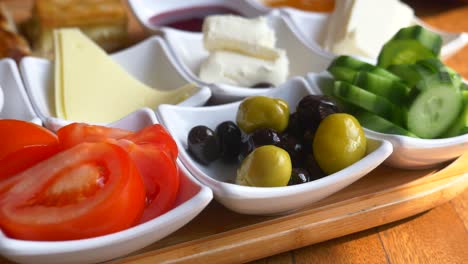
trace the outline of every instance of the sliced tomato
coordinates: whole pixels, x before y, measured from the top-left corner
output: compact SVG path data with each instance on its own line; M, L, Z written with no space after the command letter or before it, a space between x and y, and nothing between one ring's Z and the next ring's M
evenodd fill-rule
M159 124L154 124L154 125L146 127L136 133L123 137L123 138L131 141L139 145L148 145L157 146L168 152L174 161L177 159L178 153L178 149L176 144L174 140L171 135L167 132L165 128Z
M132 135L134 132L117 128L104 127L106 126L91 125L83 123L73 123L59 129L57 133L60 143L64 149L72 147L80 143L85 142L99 142L104 141L110 138L117 139Z
M179 175L177 166L171 155L159 147L148 144L140 145L127 140L119 140L119 144L125 148L136 165L143 179L146 190L146 206L141 219L139 223L143 223L165 213L174 207L179 187Z
M128 131L94 125L76 124L72 124L62 128L57 132L61 143L65 148L84 142L106 141L118 144L126 149L135 163L143 179L146 190L146 207L141 222L145 222L170 210L174 205L179 186L179 178L176 163L178 152L177 146L174 140L166 130L161 125L157 124L147 127L135 133L131 132L125 135Z
M38 125L25 121L8 119L0 120L0 180L5 179L28 168L41 161L50 157L61 150L58 137L50 131Z
M59 240L69 240L87 238L108 234L122 230L132 226L140 219L145 205L145 189L139 172L125 150L117 145L102 142L100 143L84 143L59 153L47 160L39 163L32 167L0 183L0 227L8 236L19 239L52 241Z

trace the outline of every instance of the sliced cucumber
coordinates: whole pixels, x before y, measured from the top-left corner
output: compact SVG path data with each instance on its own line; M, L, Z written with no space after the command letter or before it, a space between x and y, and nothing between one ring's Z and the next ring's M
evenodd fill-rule
M401 79L396 75L383 68L375 66L371 64L367 63L346 55L343 55L336 58L330 65L327 70L338 80L352 82L356 73L359 71L367 71L389 79L397 81L401 81Z
M457 118L463 106L462 94L455 89L448 89L445 87L438 86L426 90L420 93L414 101L409 109L407 123L408 130L413 133L422 138L436 138L446 131Z
M443 75L448 75L452 81L454 87L458 89L461 86L462 82L462 77L456 71L451 68L447 66L441 61L437 58L430 58L422 60L421 60L417 62L417 65L424 67L432 73L447 72Z
M381 76L394 81L400 81L401 83L402 79L400 77L381 67L377 67L377 66L369 70L368 71L368 72Z
M404 124L406 117L406 113L383 97L374 94L351 84L345 82L337 81L336 80L334 88L334 95L339 98L348 103L354 105L371 112L376 114L397 124Z
M362 71L357 73L354 79L353 84L370 92L383 97L387 99L391 102L395 104L406 104L409 96L410 88L398 81L394 81L378 75L367 72Z
M354 79L357 72L356 70L346 67L338 66L328 67L328 72L337 80L349 82L352 82Z
M460 115L456 120L444 134L442 137L450 137L462 135L468 133L468 104L465 104L464 109Z
M421 91L425 91L425 90L434 88L435 87L444 87L447 89L453 89L457 91L459 91L459 87L454 84L450 75L447 71L439 71L433 74L427 75L423 74L421 80L417 83L416 88Z
M417 137L417 136L403 128L381 117L367 111L361 110L354 113L354 115L358 120L362 126L375 131L383 133L401 135L413 137Z
M331 63L328 68L335 67L344 67L356 70L368 70L374 68L375 68L375 66L371 64L364 62L360 60L347 55L342 55L337 57L331 62Z
M395 65L390 65L388 68L389 71L396 75L400 78L410 87L414 87L420 81L421 77L420 73L418 71L414 65L415 64L393 64Z
M418 25L416 25L400 29L382 48L378 57L378 66L385 68L394 64L410 64L422 59L438 57L442 44L442 39L438 34L433 32Z

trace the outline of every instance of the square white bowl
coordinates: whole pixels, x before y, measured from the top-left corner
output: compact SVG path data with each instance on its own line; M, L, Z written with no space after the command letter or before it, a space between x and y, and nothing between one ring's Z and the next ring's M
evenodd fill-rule
M227 120L234 121L240 101L229 104L199 108L163 105L158 108L157 115L159 120L168 130L177 142L181 159L183 163L196 178L213 190L216 199L226 207L239 213L261 215L280 214L299 209L328 196L346 187L371 171L384 161L392 153L392 145L385 140L376 140L368 136L368 153L364 158L352 165L340 171L320 179L310 182L293 186L266 188L242 186L230 183L235 181L238 164L229 164L218 161L206 166L194 160L188 152L187 137L191 128L198 125L204 125L213 129L220 123ZM272 97L282 98L288 102L290 109L294 109L298 102L305 96L313 93L304 78L293 78L284 84L266 94Z
M3 96L3 103L0 103L0 119L17 119L32 122L41 125L42 123L34 111L24 87L15 61L11 59L0 59L0 89Z
M365 134L374 138L389 141L393 146L393 152L385 162L389 166L406 169L422 169L432 167L444 162L454 159L460 156L464 153L468 152L468 134L455 137L439 139L423 139L391 134L381 133L368 129L364 128ZM328 72L324 72L317 74L313 73L307 74L307 80L315 94L330 94L322 91L328 91L333 85L333 78Z
M175 89L191 82L191 79L186 76L184 72L179 69L170 53L166 44L160 37L155 36L147 39L131 47L111 55L114 60L124 68L127 72L138 80L150 87L156 87L161 90ZM32 101L32 104L37 114L43 121L46 127L54 131L59 127L71 122L72 120L65 120L56 118L54 106L54 75L54 64L49 60L31 57L24 57L20 64L20 69L25 85L27 91ZM181 105L200 106L207 102L211 95L210 88L199 86L198 91L181 103Z
M166 213L149 221L122 231L103 236L86 239L50 242L18 240L7 237L0 231L0 254L13 261L21 263L32 263L39 264L43 263L52 264L56 263L65 264L77 263L82 264L106 261L123 256L149 245L165 237L188 223L206 207L212 199L213 195L211 190L197 181L178 159L177 163L181 177L179 191L176 200L175 207ZM157 123L155 115L151 109L143 108L132 113L118 121L114 122L109 126L135 131L139 130L147 126Z
M248 96L265 93L275 88L253 88L236 86L219 83L208 83L201 80L198 76L201 64L210 55L203 45L203 33L190 32L169 28L161 28L163 37L167 42L170 49L179 63L181 67L194 82L200 85L208 86L212 89L214 102L230 102L244 98ZM297 37L297 33L291 26L291 22L285 19L276 12L270 12L266 17L270 26L275 32L277 39L276 46L286 51L289 62L289 74L288 79L297 76L304 76L309 72L319 72L325 70L335 56L325 53L321 49L312 47Z

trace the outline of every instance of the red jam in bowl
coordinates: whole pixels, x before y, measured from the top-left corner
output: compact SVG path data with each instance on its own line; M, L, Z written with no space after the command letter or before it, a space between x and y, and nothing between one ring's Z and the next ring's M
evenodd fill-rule
M150 18L150 23L156 26L160 27L164 26L186 31L201 32L204 19L207 16L217 14L228 14L241 15L239 12L230 8L222 6L216 6L198 6L186 8L178 9L156 15Z

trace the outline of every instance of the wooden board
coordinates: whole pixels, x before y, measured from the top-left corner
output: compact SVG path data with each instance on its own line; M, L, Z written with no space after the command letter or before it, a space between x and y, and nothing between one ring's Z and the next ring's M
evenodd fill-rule
M220 204L213 202L198 217L181 229L168 237L144 249L116 261L118 263L157 263L174 261L192 263L241 263L265 257L345 235L378 226L421 213L446 202L463 192L468 186L468 153L453 162L437 168L417 171L399 170L382 166L347 188L331 196L304 209L285 216L268 217L240 215L227 210Z
M456 160L433 169L414 171L398 170L384 166L381 166L355 183L338 193L299 211L283 216L252 216L237 214L226 209L214 200L200 215L181 229L162 240L128 256L110 262L121 263L149 263L172 262L203 263L240 263L262 258L371 228L412 216L431 209L452 199L468 188L468 153ZM461 8L442 16L430 14L424 20L434 26L447 31L468 31L467 24L468 7ZM461 52L446 62L468 79L468 47ZM30 14L31 1L4 0L15 10L14 15L17 20L22 20ZM145 37L133 18L130 20L129 30L135 41ZM429 11L439 1L433 1L427 5L427 1L422 2ZM370 250L375 249L375 254L383 255L379 247L372 248L366 247ZM417 9L417 14L422 16L421 9ZM434 7L435 13L441 7ZM405 262L392 259L392 262ZM4 261L0 257L0 264ZM367 243L365 238L362 243Z

